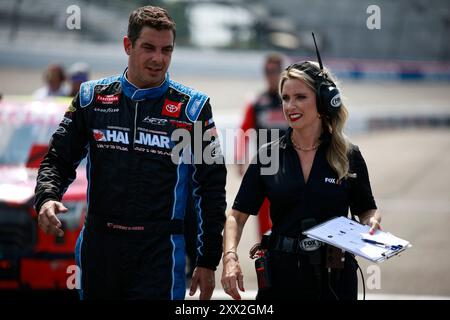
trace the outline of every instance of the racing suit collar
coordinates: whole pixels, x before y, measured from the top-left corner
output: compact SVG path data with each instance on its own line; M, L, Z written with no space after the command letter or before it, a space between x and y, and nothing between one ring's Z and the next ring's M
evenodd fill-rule
M133 100L139 100L152 99L160 97L168 90L169 86L169 74L167 71L164 82L158 87L146 88L141 89L137 87L133 84L127 79L126 75L128 68L126 68L123 74L121 81L122 89L126 96Z

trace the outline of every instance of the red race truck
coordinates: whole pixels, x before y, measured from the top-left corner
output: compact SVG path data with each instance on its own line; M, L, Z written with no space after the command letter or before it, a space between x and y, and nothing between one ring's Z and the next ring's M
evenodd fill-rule
M74 250L77 238L83 224L86 207L86 197L87 183L83 162L78 169L77 178L68 189L63 199L63 203L69 209L68 213L59 215L65 232L64 237L48 236L37 227L37 214L33 207L34 191L39 164L47 151L50 138L58 126L66 109L70 104L70 98L57 98L39 101L24 97L4 97L0 102L0 290L31 291L30 289L47 290L67 290L71 267L75 265Z

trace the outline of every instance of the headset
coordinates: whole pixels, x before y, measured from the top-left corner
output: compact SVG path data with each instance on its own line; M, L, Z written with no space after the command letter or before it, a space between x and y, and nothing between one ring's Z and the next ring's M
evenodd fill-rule
M316 92L317 107L319 114L331 118L335 116L339 110L342 104L340 93L337 87L324 71L322 62L314 34L313 32L312 34L316 50L317 57L320 69L317 71L317 67L307 61L300 63L294 63L287 67L286 70L295 69L303 72L310 76L314 80Z

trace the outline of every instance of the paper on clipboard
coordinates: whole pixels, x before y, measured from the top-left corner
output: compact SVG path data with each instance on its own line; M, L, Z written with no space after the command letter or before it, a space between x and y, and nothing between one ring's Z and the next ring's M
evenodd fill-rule
M388 233L377 230L373 236L369 234L370 227L349 219L343 216L334 218L303 232L303 233L309 237L332 245L341 249L352 253L374 262L382 262L389 258L398 254L411 246L409 242L405 240ZM370 241L371 243L366 242L363 239Z

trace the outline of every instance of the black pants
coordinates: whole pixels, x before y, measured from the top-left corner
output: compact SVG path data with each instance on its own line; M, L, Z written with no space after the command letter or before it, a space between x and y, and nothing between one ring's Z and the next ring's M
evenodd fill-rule
M256 299L261 300L357 300L357 263L354 257L346 252L345 259L344 268L337 271L333 269L330 275L323 264L318 270L310 264L308 256L274 251L268 252L268 259L269 273L271 281L271 288L259 289Z
M87 225L82 231L77 242L76 255L77 263L81 271L81 283L80 298L85 299L184 299L185 293L185 257L184 238L183 234L174 234L160 233L157 228L152 233L128 235L121 232L106 232Z

